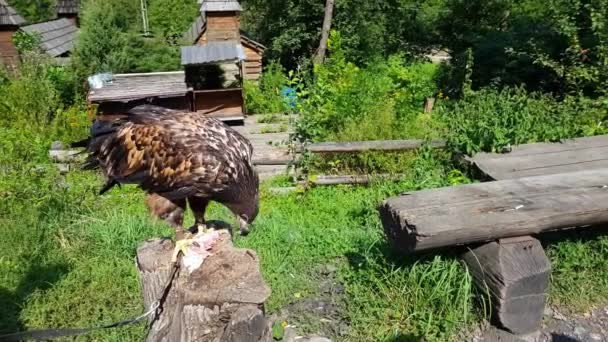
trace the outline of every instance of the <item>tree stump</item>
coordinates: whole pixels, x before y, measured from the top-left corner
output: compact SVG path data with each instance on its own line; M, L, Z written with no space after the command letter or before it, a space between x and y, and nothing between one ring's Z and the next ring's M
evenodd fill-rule
M499 326L515 334L527 334L540 329L546 301L551 271L551 265L539 241L529 236L501 239L496 242L487 243L466 253L463 257L472 275L477 286L484 291L488 290L494 305L492 314L493 318Z
M151 321L147 341L168 341L218 341L247 342L268 342L272 340L271 324L264 314L263 306L271 291L262 278L259 268L259 259L254 251L234 248L229 233L222 234L222 239L214 246L201 266L190 274L182 264L175 277L159 315ZM171 260L174 243L167 238L145 242L138 250L136 260L141 279L144 302L147 311L159 297L172 271Z

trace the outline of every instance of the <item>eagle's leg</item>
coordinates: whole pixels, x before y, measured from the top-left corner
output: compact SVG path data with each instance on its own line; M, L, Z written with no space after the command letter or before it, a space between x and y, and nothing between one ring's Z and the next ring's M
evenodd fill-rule
M206 232L207 228L205 219L205 215L206 209L210 201L206 198L200 197L189 197L188 201L190 208L193 213L195 220L194 226L189 229L191 233L198 233L196 232L202 233Z
M145 202L149 211L153 216L163 220L176 230L176 238L179 240L184 238L185 232L183 228L183 222L186 205L186 199L171 200L154 193L148 193Z
M184 229L183 225L184 215L186 207L186 199L171 201L175 206L175 208L164 220L175 229L176 233L176 240L181 240L185 238L187 233Z

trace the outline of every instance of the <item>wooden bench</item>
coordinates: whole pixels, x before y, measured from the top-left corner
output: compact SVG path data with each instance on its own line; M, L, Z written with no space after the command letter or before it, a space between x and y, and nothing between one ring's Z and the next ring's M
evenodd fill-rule
M554 174L458 186L407 193L387 200L381 204L379 211L388 241L397 250L407 254L460 245L472 245L463 258L477 285L489 291L494 303L493 316L500 326L513 333L522 334L532 332L540 328L548 289L551 267L539 241L529 235L574 227L591 226L608 222L608 169L593 170Z

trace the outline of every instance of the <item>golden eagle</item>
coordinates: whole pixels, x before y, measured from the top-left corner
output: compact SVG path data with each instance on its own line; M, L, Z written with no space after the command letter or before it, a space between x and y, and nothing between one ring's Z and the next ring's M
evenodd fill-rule
M188 202L194 215L196 228L205 228L205 211L210 200L224 205L234 213L240 226L241 234L247 234L249 225L256 219L259 208L259 178L252 162L253 147L247 139L221 121L195 113L181 112L151 105L140 105L121 115L98 116L93 124L90 137L71 146L86 147L87 159L84 164L85 169L101 169L106 178L106 183L99 194L103 194L117 184L136 184L147 193L146 203L152 214L165 220L175 228L178 240L184 238L183 217Z

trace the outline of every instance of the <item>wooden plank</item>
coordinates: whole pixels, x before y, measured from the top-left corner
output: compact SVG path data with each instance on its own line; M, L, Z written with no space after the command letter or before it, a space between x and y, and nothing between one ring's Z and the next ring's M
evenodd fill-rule
M408 193L386 200L379 209L385 232L392 245L400 251L408 253L449 246L494 240L500 238L534 234L548 231L608 222L608 169L600 169L561 174L557 174L474 184Z
M307 146L307 150L314 153L335 153L354 152L379 151L413 150L420 147L426 142L423 140L392 140L382 141L366 141L344 142L327 142L311 144ZM440 148L445 147L445 141L441 140L434 140L430 142L430 147Z
M517 178L578 171L583 170L608 168L608 136L587 137L570 140L559 143L538 143L515 146L510 153L501 154L491 153L479 153L473 157L469 157L466 159L478 168L489 177L496 180L513 179Z

